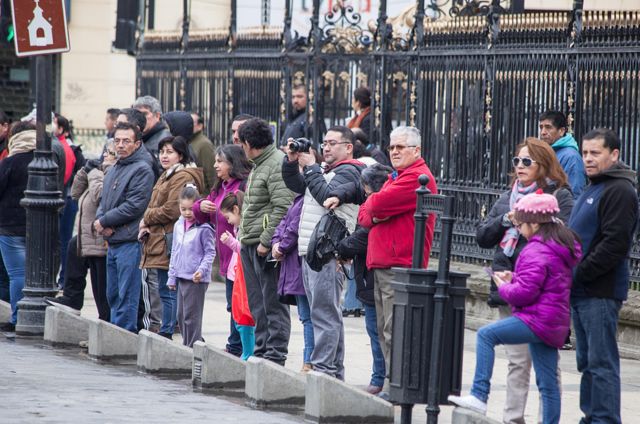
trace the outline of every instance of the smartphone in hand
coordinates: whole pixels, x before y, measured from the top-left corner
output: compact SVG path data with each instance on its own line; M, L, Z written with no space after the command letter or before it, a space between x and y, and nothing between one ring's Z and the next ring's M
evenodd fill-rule
M483 267L483 270L493 278L495 275L494 271L491 268L487 267Z

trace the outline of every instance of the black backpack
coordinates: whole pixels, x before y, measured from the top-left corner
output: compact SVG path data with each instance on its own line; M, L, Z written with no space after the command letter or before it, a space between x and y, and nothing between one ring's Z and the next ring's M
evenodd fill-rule
M342 218L338 217L333 210L328 210L322 217L316 226L310 238L306 260L310 268L316 272L320 272L324 266L332 259L338 259L338 245L344 238L350 234L346 226L346 221Z

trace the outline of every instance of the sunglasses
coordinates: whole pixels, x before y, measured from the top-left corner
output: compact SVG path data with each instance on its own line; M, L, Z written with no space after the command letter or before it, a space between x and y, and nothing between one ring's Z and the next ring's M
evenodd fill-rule
M533 166L531 165L537 161L527 157L522 158L520 157L513 157L512 162L513 166L516 167L520 165L520 162L522 162L522 165L527 168Z
M411 148L420 147L418 146L414 146L399 144L397 145L391 145L386 148L388 152L393 152L394 150L394 149L399 151L400 152L407 148Z

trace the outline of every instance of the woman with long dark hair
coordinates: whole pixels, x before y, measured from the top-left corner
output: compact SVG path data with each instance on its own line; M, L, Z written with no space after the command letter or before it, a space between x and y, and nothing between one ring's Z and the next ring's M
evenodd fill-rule
M495 250L492 266L493 271L513 271L518 257L527 244L527 239L523 237L514 217L516 204L520 199L541 189L544 193L551 194L557 199L559 210L557 218L567 224L575 203L565 174L552 148L546 143L534 137L530 137L517 146L512 160L513 170L511 188L498 199L489 214L477 229L477 242L480 247ZM507 378L507 395L503 417L503 422L520 422L524 420L524 409L528 393L532 361L528 346L524 344L505 346L509 363L509 372ZM512 316L511 306L501 298L496 283L491 280L491 289L488 301L489 307L498 308L501 320Z
M207 198L200 200L194 204L194 216L199 223L211 223L215 226L216 234L216 248L220 264L220 274L225 277L226 287L227 309L231 313L231 301L233 290L233 281L226 277L229 263L234 255L232 249L220 242L221 235L228 231L232 235L234 230L233 225L229 224L220 210L220 206L225 196L238 190L244 191L246 180L253 167L242 148L236 145L225 145L217 148L216 153L216 162L214 166L217 175L211 192ZM242 355L242 343L234 321L231 316L230 327L230 334L226 348L227 352L238 356Z

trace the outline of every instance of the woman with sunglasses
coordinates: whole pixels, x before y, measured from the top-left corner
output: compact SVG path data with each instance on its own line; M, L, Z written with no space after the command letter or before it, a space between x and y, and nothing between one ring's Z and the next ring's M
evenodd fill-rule
M493 271L513 271L517 258L527 243L527 239L521 235L514 217L514 205L523 197L540 189L545 193L554 195L558 202L560 211L556 217L564 223L568 223L574 203L567 176L558 161L555 153L549 145L534 137L530 137L516 147L515 155L512 159L513 172L510 190L503 194L494 205L489 214L477 229L477 243L482 248L495 248L492 266ZM524 422L524 413L528 392L532 362L528 346L529 345L505 345L509 364L509 372L507 378L507 398L505 404L503 418L504 423ZM497 286L491 280L491 291L487 302L491 308L498 308L501 320L512 316L511 307L500 297ZM560 372L558 368L558 379L560 382Z

